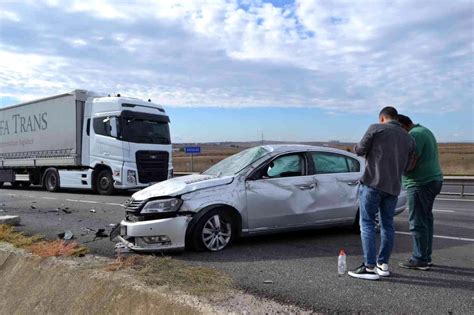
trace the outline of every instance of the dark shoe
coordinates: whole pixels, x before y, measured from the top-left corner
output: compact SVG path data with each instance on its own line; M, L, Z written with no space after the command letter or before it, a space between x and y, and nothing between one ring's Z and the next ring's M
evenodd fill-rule
M422 262L411 259L408 261L399 263L399 266L403 268L410 269L414 269L421 270L425 271L430 269L430 267L427 262Z
M377 280L381 277L376 273L375 267L373 268L369 268L362 264L361 266L354 270L348 272L349 276L356 278L368 280Z

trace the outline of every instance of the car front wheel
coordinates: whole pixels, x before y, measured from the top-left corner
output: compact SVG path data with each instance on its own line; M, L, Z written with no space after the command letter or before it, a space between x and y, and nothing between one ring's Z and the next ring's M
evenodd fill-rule
M222 250L232 243L237 233L236 228L236 221L233 215L226 210L216 209L205 214L198 222L194 229L192 237L193 247L197 250L204 250L216 252Z

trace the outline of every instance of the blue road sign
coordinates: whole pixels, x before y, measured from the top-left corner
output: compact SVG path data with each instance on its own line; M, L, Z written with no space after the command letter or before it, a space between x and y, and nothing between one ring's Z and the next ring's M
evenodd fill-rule
M185 153L190 154L200 154L201 152L201 147L197 146L195 147L185 147Z

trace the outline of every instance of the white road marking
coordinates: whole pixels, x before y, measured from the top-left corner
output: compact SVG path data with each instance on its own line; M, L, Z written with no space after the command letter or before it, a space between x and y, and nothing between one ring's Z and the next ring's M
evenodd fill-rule
M459 237L448 236L438 235L433 235L434 238L446 239L455 240L465 241L474 242L474 239ZM411 237L411 233L409 232L408 232L397 231L394 233L404 235L410 235Z
M95 204L100 203L96 201L82 200L78 200L78 202L85 203L91 203Z
M72 199L66 199L66 201L74 202L78 202L78 200Z
M474 199L457 199L441 198L437 198L434 200L439 201L459 201L470 202L474 202Z
M453 213L456 211L451 210L439 209L433 209L433 212L442 212Z
M59 198L49 197L42 197L42 199L53 200L55 200Z
M107 205L120 206L123 204L117 203L104 203Z

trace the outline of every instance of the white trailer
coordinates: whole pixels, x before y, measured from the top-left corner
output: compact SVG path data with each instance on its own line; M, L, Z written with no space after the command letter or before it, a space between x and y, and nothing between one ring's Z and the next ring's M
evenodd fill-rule
M169 129L169 118L162 106L138 99L115 96L101 96L85 90L74 91L0 109L0 187L6 182L10 182L14 187L35 185L43 185L48 191L57 191L61 188L89 188L101 194L111 194L118 189L142 188L169 178L173 174L171 154L172 150Z

